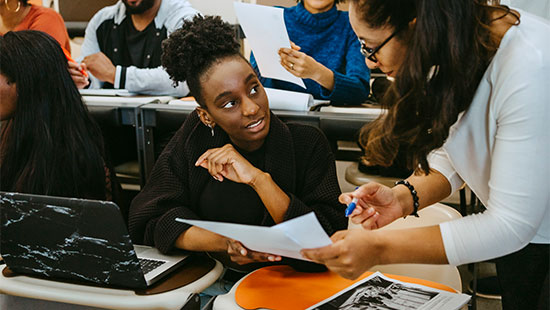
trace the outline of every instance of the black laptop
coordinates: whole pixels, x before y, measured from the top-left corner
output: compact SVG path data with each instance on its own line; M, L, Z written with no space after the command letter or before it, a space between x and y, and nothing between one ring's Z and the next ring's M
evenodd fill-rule
M135 289L142 289L152 284L182 264L188 255L172 256L162 255L159 251L151 247L132 245L127 229L117 205L111 202L79 199L0 192L0 247L1 255L7 265L13 272L44 277L51 279L63 279L90 282L106 286Z

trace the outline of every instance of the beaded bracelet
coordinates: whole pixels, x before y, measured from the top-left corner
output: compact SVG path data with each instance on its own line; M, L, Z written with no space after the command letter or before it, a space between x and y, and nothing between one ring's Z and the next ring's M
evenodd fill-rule
M413 200L413 212L409 215L412 215L416 217L419 217L418 213L419 203L419 199L417 195L417 191L415 190L413 185L412 185L406 180L400 180L396 182L395 183L396 186L401 184L406 186L409 190L412 196Z

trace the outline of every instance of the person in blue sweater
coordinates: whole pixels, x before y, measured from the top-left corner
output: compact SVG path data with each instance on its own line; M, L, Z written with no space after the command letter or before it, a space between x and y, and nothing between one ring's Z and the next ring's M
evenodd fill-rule
M303 78L307 89L291 83L279 80L262 77L259 71L253 55L251 55L251 63L258 74L264 87L311 93L315 99L330 100L333 105L356 105L365 102L369 94L369 88L370 72L360 51L360 44L350 25L347 12L337 10L336 5L341 0L300 0L296 6L284 9L284 18L289 37L292 42L292 49L280 48L279 53L283 67L295 76Z

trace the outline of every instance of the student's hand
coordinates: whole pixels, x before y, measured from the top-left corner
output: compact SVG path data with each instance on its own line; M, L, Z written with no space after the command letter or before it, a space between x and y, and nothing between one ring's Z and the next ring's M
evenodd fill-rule
M389 187L373 182L363 185L353 192L349 193L344 193L339 197L339 201L344 204L349 204L355 196L358 198L357 206L350 216L353 224L360 224L366 229L376 229L384 226L392 222L396 219L403 216L403 210L394 192Z
M301 78L308 78L312 79L317 80L321 74L321 70L324 66L316 61L314 58L300 51L300 47L291 42L292 48L280 48L278 52L280 57L282 66L288 71L294 75Z
M101 52L100 52L87 56L83 59L83 63L87 66L88 70L97 78L102 81L107 82L114 84L116 73L116 67L112 63L110 59L104 54Z
M238 241L231 239L227 239L227 251L232 261L240 265L257 262L273 262L282 260L281 256L265 253L258 252L250 250L245 247Z
M278 51L281 61L283 67L292 74L298 77L312 79L331 92L334 87L334 72L318 62L312 57L300 51L300 47L291 42L291 48L282 48Z
M209 173L217 180L221 182L225 178L238 183L248 184L252 184L259 175L263 173L263 172L252 165L230 144L226 144L225 147L210 149L201 155L196 162L194 166L199 166L208 169Z
M68 61L68 70L70 74L78 89L82 89L89 85L89 81L88 77L83 74L82 71L86 71L87 69L86 65L84 63L80 64L77 63L72 61Z
M374 244L375 232L359 229L337 231L331 238L333 242L331 245L320 248L312 249L305 249L301 251L302 256L318 263L326 265L329 269L348 279L355 279L361 275L371 267L379 264L376 246Z

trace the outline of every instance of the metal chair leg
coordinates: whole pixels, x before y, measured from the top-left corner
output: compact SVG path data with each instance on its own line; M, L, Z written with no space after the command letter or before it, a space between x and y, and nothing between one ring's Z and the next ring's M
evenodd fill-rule
M477 308L477 289L478 269L478 265L477 263L473 263L473 269L472 290L472 297L470 301L469 307L469 310L476 310Z

